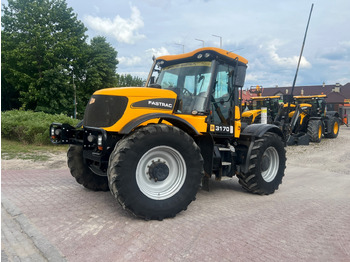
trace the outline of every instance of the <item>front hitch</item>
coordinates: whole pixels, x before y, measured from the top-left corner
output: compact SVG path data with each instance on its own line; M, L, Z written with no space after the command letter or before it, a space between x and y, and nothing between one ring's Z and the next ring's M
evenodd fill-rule
M68 124L64 123L65 124L57 123L52 123L50 126L50 138L52 143L55 144L81 144L78 142L82 142L82 141L79 134L81 131L80 129L76 129L76 128Z

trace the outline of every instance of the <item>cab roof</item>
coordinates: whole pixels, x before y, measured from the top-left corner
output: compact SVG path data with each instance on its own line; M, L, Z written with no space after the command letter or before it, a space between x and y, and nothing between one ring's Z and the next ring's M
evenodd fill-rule
M248 64L248 60L234 53L219 48L211 47L205 47L203 48L197 49L191 52L177 55L171 55L161 56L156 59L157 64L162 67L167 66L178 63L190 62L205 61L211 61L216 58L218 58L230 64L235 64L238 59L239 65L245 66Z
M281 98L280 96L258 96L256 97L251 97L252 100L264 100L268 99Z
M320 98L325 98L328 96L324 95L309 95L305 96L294 96L295 99L305 99Z

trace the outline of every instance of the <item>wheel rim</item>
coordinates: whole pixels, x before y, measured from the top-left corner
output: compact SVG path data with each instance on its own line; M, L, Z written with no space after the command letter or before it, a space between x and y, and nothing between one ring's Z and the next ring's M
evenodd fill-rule
M265 151L262 157L261 166L261 171L262 177L266 182L270 182L273 181L276 176L278 172L279 166L279 156L277 150L273 147L268 147Z
M337 134L339 129L339 126L337 121L336 123L335 121L333 130L334 134Z
M182 187L185 181L186 175L187 173L185 161L180 153L176 150L167 146L159 146L151 149L144 154L139 161L136 170L136 181L139 188L144 195L151 199L160 200L168 199L177 193Z

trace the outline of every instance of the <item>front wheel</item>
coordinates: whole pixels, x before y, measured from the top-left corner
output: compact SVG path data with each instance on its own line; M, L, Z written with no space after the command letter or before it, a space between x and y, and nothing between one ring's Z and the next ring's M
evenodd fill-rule
M282 180L286 166L286 152L281 137L274 133L268 132L263 135L262 138L257 139L254 143L250 158L248 171L245 173L241 173L238 175L239 181L243 188L249 192L264 195L272 194L276 190L282 182Z
M118 142L110 157L108 171L108 177L110 189L112 193L122 206L136 216L146 219L156 219L161 220L168 217L173 217L181 211L186 209L189 204L194 200L203 176L203 161L199 148L191 137L181 130L175 127L162 124L150 125L139 129L129 136Z
M108 191L108 181L106 176L100 176L93 173L89 167L84 163L83 154L83 147L75 145L70 145L69 149L67 153L68 166L70 170L71 174L76 180L80 184L84 186L85 188L96 191Z
M314 142L319 143L321 140L323 131L322 124L321 120L310 120L308 124L307 133L309 135L311 143L312 142Z

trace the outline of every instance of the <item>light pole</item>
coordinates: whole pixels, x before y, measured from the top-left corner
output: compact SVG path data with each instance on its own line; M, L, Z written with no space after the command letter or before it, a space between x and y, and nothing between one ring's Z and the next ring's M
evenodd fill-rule
M204 48L205 43L204 40L199 39L195 39L195 40L203 42L202 43Z
M184 52L184 45L182 44L176 43L174 44L182 46L183 54Z
M212 35L212 36L220 38L220 48L222 48L222 37L217 35Z
M74 81L74 74L72 69L72 80L74 92L74 119L78 118L77 117L77 104L76 91L76 87Z

